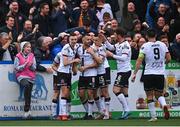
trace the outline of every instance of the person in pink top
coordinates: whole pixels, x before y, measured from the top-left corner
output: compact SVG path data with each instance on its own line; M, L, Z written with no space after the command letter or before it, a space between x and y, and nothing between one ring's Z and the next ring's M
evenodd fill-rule
M21 50L17 55L16 55L14 63L16 77L18 82L24 89L24 96L25 100L24 111L25 112L24 116L25 118L29 118L31 114L30 110L31 100L31 95L32 89L35 79L36 61L34 55L31 51L31 46L30 42L23 42L20 44Z

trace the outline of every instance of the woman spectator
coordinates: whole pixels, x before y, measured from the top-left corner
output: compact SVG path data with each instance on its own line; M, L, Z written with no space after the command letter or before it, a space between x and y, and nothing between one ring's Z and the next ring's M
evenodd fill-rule
M19 84L24 88L24 96L25 100L24 111L25 112L24 116L26 119L30 117L31 113L30 111L31 99L31 95L32 89L35 79L36 61L33 53L31 53L31 46L30 42L22 42L20 46L21 46L21 51L16 55L14 63L16 76L17 79Z

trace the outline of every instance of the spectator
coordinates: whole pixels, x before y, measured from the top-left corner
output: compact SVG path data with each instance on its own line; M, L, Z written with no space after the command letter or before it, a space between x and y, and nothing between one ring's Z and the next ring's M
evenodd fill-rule
M97 4L96 11L97 11L96 15L99 20L99 24L101 24L103 21L103 17L104 13L109 13L110 15L111 20L113 18L112 9L111 11L111 6L109 4L105 3L105 0L97 0Z
M14 26L16 30L17 34L19 34L23 29L23 25L25 21L27 18L27 17L23 15L23 14L19 12L19 5L17 1L15 0L13 0L9 6L9 10L10 9L7 15L8 16L13 16L14 18Z
M40 65L43 60L50 60L51 57L50 56L49 45L52 41L53 40L48 37L42 36L39 38L38 37L38 42L37 40L38 46L35 48L34 53L36 59L37 67L36 65L36 70L40 72L45 72L52 73L52 69L51 68L47 68L41 65Z
M70 11L71 14L74 8L79 8L81 0L63 0L67 7Z
M112 11L114 19L115 17L116 19L116 12L118 12L120 10L119 5L119 4L118 0L105 0L106 2L110 4Z
M180 26L180 8L179 10L180 6L180 2L175 2L173 8L173 16L174 14L173 19L170 25L170 35L171 35L169 39L170 39L170 42L172 42L177 34L180 33L180 28L179 30Z
M111 28L111 17L109 13L107 12L106 11L103 15L103 20L100 24L99 22L98 30L103 30L107 28L109 24Z
M15 42L17 39L17 33L15 27L14 29L14 25L15 21L14 23L14 17L10 16L7 16L6 19L6 25L0 28L0 32L5 32L9 34L11 33L13 41L12 39L12 41Z
M105 32L103 32L107 35L105 36L111 36L109 35L114 34L118 27L118 21L116 19L112 19L111 22L107 22L107 23L106 27L105 25L103 29Z
M12 40L12 39L7 33L3 32L1 33L0 34L0 61L10 61L14 60L15 55L17 54L17 50L15 45L11 44Z
M90 24L93 29L97 29L99 22L99 21L96 15L95 11L94 11L90 9L89 10L89 5L88 0L82 0L80 4L80 8L75 8L72 13L72 25L75 27L82 27L84 26L83 21L85 20L89 20L90 22Z
M169 40L167 35L165 34L163 35L161 35L159 40L162 42L164 42L169 49L170 44L169 46Z
M21 11L21 13L23 13L23 15L25 15L25 16L29 16L29 14L35 14L35 12L37 13L37 8L35 7L35 2L33 0L23 0L21 4L22 4L22 7L20 11ZM34 8L34 10L32 8ZM33 13L32 10L33 10ZM32 15L35 16L35 15ZM36 10L36 11L35 10Z
M36 65L36 61L33 53L31 53L31 44L28 42L22 42L21 45L21 52L20 52L16 55L14 63L16 76L18 82L24 89L24 97L25 101L24 110L25 113L24 116L26 119L30 117L31 113L30 111L31 103L31 94L33 85L35 81L35 75Z
M133 29L133 21L136 19L138 19L138 17L136 13L135 12L135 7L134 3L130 2L129 2L126 8L124 9L123 14L121 21L121 26L127 31L125 32L130 31Z
M54 42L49 45L50 50L50 54L53 59L54 59L57 54L61 51L64 45L68 43L68 36L70 35L64 32L63 32L59 34L58 38L53 41Z
M147 28L145 25L141 24L141 21L139 19L135 19L133 22L133 30L128 32L131 36L134 36L134 34L138 33L142 33L140 34L145 35L145 32ZM144 26L145 26L145 27L144 28Z
M157 21L156 28L155 28L157 35L157 37L160 37L160 35L165 34L167 34L169 37L169 26L170 25L166 24L164 17L159 17Z
M69 10L65 4L61 2L57 2L53 4L52 17L52 25L54 37L55 36L57 37L59 33L63 32L70 27L70 14Z
M64 32L71 33L72 33L76 31L79 31L82 35L86 35L88 33L92 32L96 34L97 33L99 32L93 28L92 28L90 24L91 24L90 21L91 20L83 20L83 25L84 23L83 27L75 27L67 30Z
M42 36L46 36L51 35L52 37L52 23L51 18L49 14L49 5L47 3L43 3L42 5L41 3L40 9L40 13L35 16L33 20L33 22L36 26L37 23L39 26L39 31L44 35Z
M154 28L155 26L155 22L152 18L149 13L150 12L150 8L154 1L155 1L156 5L155 3L155 12L157 12L158 8L161 3L164 3L168 8L172 6L172 1L170 0L150 0L147 6L146 17L146 21L150 28Z
M153 21L157 22L158 18L160 17L164 17L166 23L169 24L171 19L172 19L172 11L169 7L168 9L164 3L161 3L158 8L157 12L155 12L155 6L156 2L153 2L153 3L150 8L150 15L153 19Z
M130 0L136 5L134 6L138 9L136 9L136 14L137 14L140 21L143 22L145 21L145 16L147 8L147 3L150 1L148 0Z
M172 58L176 60L178 62L180 62L180 34L179 32L176 36L176 38L171 47L170 46Z
M26 20L24 24L24 28L21 34L19 35L17 40L19 41L17 42L23 41L27 41L31 43L32 48L33 50L35 46L37 46L36 42L39 37L43 35L42 34L39 30L39 26L37 25L36 24L34 28L33 29L33 25L31 20Z

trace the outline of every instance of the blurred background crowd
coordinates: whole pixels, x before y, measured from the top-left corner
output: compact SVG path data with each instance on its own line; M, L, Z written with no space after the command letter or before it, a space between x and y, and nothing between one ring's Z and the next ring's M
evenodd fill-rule
M81 39L83 35L88 34L93 37L99 33L103 33L112 44L116 44L116 37L115 30L119 27L123 28L127 33L125 39L130 43L132 50L132 59L136 60L138 56L139 50L142 44L146 42L146 30L149 28L155 28L157 35L157 39L165 43L169 49L173 59L180 62L180 0L110 0L1 0L0 3L0 61L14 60L15 55L20 51L20 43L24 41L28 41L31 43L38 67L37 68L38 71L47 71L49 70L39 64L43 60L53 60L56 55L68 41L68 37L70 33L75 33L78 37L78 43L82 43Z

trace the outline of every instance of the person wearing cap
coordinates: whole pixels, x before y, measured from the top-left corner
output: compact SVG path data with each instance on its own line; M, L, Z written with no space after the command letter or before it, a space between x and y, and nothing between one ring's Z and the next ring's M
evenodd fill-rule
M25 41L20 44L21 51L16 55L14 63L15 74L18 82L24 89L24 97L25 101L24 110L24 117L25 119L30 118L31 112L30 113L31 98L31 94L33 85L35 81L35 79L36 71L35 73L36 67L36 61L34 55L31 51L31 46L30 42Z

